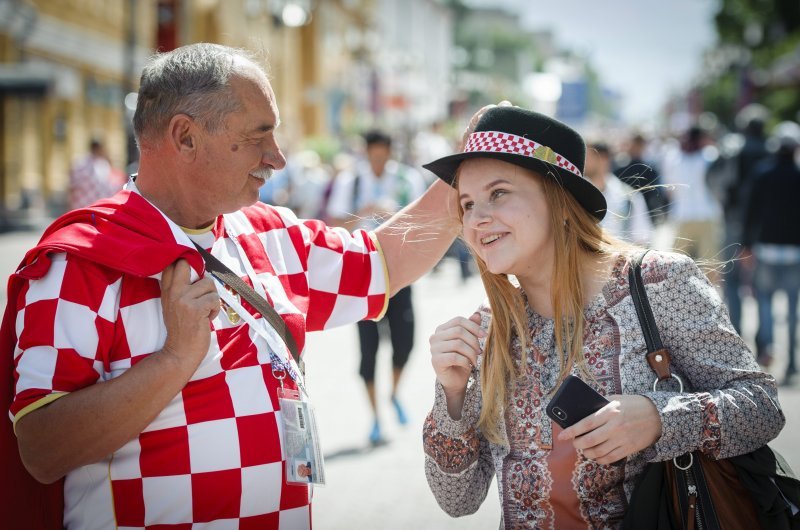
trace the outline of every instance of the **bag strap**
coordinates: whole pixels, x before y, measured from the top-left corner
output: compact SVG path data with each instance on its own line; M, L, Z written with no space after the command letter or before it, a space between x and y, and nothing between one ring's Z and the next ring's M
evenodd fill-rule
M648 352L646 356L649 365L658 377L656 383L673 377L669 367L670 359L670 353L663 345L647 295L642 277L641 266L648 249L632 258L629 265L629 280L631 295L645 340Z
M236 291L240 296L261 313L282 339L291 353L301 370L303 365L300 358L299 349L293 336L289 331L285 322L267 300L258 294L237 275L219 260L199 245L193 243L205 261L207 270L216 278Z

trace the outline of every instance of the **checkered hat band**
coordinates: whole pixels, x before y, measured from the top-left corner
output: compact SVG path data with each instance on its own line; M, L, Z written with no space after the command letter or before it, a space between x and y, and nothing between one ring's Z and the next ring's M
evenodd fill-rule
M496 131L483 131L470 134L463 152L498 152L515 154L525 156L543 161L564 169L582 178L582 172L566 158L549 148L529 139L512 134Z

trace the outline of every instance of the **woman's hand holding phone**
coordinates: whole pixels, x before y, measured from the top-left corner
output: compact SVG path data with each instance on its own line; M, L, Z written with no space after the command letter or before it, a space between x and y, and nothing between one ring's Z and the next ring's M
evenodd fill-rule
M572 440L575 449L581 451L585 457L602 464L611 464L646 448L655 443L661 436L662 426L659 414L653 402L645 396L637 395L609 395L609 404L559 433L558 439L563 441Z

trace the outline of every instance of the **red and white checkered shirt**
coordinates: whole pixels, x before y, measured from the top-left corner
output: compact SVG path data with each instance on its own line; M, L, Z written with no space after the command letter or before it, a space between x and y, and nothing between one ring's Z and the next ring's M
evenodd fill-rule
M158 524L174 528L310 528L310 486L287 484L279 432L280 412L267 343L242 320L234 325L223 310L213 321L210 350L188 384L139 436L102 461L74 470L66 476L64 524L69 528L155 528ZM47 275L24 286L17 296L15 397L10 410L13 420L65 394L119 376L134 364L162 347L167 333L162 319L159 278L128 275L70 253L55 255ZM219 218L212 231L196 239L247 282L251 283L238 249L243 249L276 310L284 319L302 351L306 332L380 316L387 300L387 274L379 249L366 232L330 228L318 221L298 220L291 211L260 204ZM169 222L174 243L188 245L186 235ZM258 313L245 302L244 307L258 318ZM235 229L237 244L229 233Z

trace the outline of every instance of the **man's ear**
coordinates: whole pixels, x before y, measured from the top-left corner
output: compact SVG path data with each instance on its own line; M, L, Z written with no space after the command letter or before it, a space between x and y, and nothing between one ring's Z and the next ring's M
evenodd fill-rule
M168 141L175 154L188 160L193 160L196 155L198 146L198 126L192 118L185 114L177 114L169 121L168 132Z

